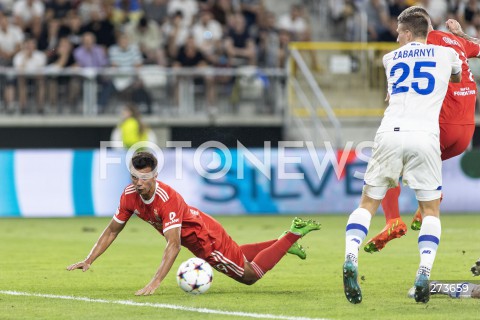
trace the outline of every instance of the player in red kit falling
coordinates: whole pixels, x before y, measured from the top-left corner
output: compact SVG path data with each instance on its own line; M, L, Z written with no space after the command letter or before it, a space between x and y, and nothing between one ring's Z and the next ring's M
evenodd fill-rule
M85 260L71 265L66 269L70 271L76 269L88 270L93 262L104 252L120 233L131 216L135 214L141 219L149 223L166 238L167 243L160 266L152 279L144 288L137 291L135 295L149 295L154 293L170 270L182 246L190 250L196 257L204 259L215 269L240 282L249 285L253 284L277 264L287 252L305 259L305 251L295 242L311 231L320 229L320 224L311 220L305 221L299 218L295 218L289 231L284 234L281 238L259 243L239 245L230 237L219 222L197 209L186 204L182 196L169 186L157 180L157 159L149 152L137 152L132 159L130 168L132 183L123 191L118 209L112 220L100 237Z
M475 108L477 89L475 81L468 65L468 58L480 57L480 45L456 35L440 31L433 30L430 18L426 10L421 7L413 6L404 10L401 14L422 13L430 22L430 28L427 39L427 43L452 48L458 53L462 63L462 80L459 84L450 82L448 88L439 117L441 157L443 161L461 154L469 145L475 129ZM405 235L407 231L406 225L400 217L398 200L400 193L400 184L395 188L390 188L382 202L382 206L385 213L386 225L380 233L366 243L364 250L371 253L379 251L391 240ZM410 226L414 230L420 230L422 219L421 213L418 209ZM446 22L448 29L457 34L463 33L457 21L451 19Z

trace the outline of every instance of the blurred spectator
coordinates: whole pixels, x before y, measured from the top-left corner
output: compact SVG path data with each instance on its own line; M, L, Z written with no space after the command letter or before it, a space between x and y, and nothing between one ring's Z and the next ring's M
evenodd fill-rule
M37 43L37 49L44 52L48 55L51 54L58 44L58 35L60 27L60 22L57 20L52 20L48 23L39 17L34 17L29 27L26 28L25 33L32 37L36 39Z
M50 50L55 48L58 44L59 40L60 22L59 20L53 19L48 24L48 28L46 38L45 40L42 38L38 41L45 41L46 45L42 43L42 50L49 50L46 55L49 56L50 54Z
M149 2L147 1L143 1L143 5L142 6L144 14L147 18L156 21L159 26L163 25L163 24L168 18L167 6L168 0L150 0Z
M0 42L0 67L8 67L12 66L13 56L21 49L21 45L24 39L24 33L19 27L9 22L7 16L0 10L0 39L2 39ZM15 82L10 76L2 75L0 79L4 86L3 96L6 108L8 112L13 111L13 102L15 98Z
M96 44L96 39L94 33L86 32L82 37L82 45L74 50L74 56L75 60L79 67L86 68L102 68L108 66L108 59L105 50L100 46Z
M112 132L111 137L112 141L123 141L123 147L127 149L131 147L137 143L143 141L147 141L155 143L157 142L156 138L152 130L142 121L140 112L137 107L131 104L129 104L122 108L121 114L122 120Z
M13 12L15 19L16 24L24 30L29 27L31 23L33 18L36 17L43 18L44 13L45 9L44 3L40 0L19 0L14 3L13 8Z
M368 0L365 7L367 17L368 25L368 41L379 41L380 35L382 35L388 31L389 23L389 17L390 17L387 4L385 0Z
M307 41L310 37L310 33L308 23L302 13L304 8L300 5L292 5L290 9L290 13L279 16L278 28L289 31L292 35L294 41Z
M444 24L446 20L445 20L447 12L447 1L443 0L419 0L414 4L422 7L426 9L429 14L434 29L437 29L440 25Z
M452 14L456 15L459 7L461 3L464 3L464 0L447 0L447 11ZM458 17L455 17L455 19L458 19Z
M137 45L130 43L126 34L120 34L117 40L117 43L109 48L108 53L111 67L118 68L121 70L126 70L132 72L137 68L143 65L143 59L140 51ZM115 89L123 95L124 95L127 101L133 101L138 105L143 104L146 106L148 115L152 113L152 100L150 94L145 89L142 82L138 76L128 76L116 76L113 81Z
M18 75L18 81L19 99L20 113L25 113L28 99L28 86L35 86L35 91L37 94L37 107L39 114L43 113L45 90L45 83L44 78L41 74L35 75L22 75L22 72L40 72L46 65L46 56L43 52L36 50L36 41L32 38L28 38L23 45L23 49L16 54L13 59L13 65L16 70L20 72Z
M46 7L46 11L44 19L45 21L49 21L53 19L62 19L66 17L69 12L73 9L71 2L68 0L51 0L47 3Z
M376 41L381 42L396 42L398 37L397 27L398 25L396 16L388 19L388 24L386 29L381 32L383 33L378 34L378 39L377 37Z
M210 10L212 6L215 1L216 0L197 0L198 5L199 7L199 11L206 10Z
M245 18L247 29L250 29L251 26L257 23L259 15L261 15L264 10L263 1L264 0L239 0L240 4L240 8Z
M472 23L470 24L466 24L465 27L465 32L472 36L476 38L480 38L480 14L475 14L473 17Z
M96 38L96 43L102 46L106 49L115 43L115 30L113 24L103 15L101 11L94 11L91 15L91 21L87 24L82 27L81 31L82 33L89 32L95 34Z
M160 28L154 20L150 20L143 16L138 22L132 21L125 27L125 31L131 43L137 45L140 49L144 58L145 64L150 64L165 65L165 56L163 51L164 41Z
M75 99L80 91L78 80L71 76L63 76L61 75L48 79L48 90L49 104L53 107L56 112L59 109L58 102L62 97L67 98L64 104L70 107L73 107L75 103ZM61 71L62 69L75 66L76 64L73 54L73 49L72 45L67 38L61 38L57 47L53 55L48 60L48 68L52 71ZM61 87L64 94L59 95L59 87Z
M409 7L406 1L407 0L391 0L388 5L390 18L395 20L395 22L397 22L397 18L400 14L403 11L407 8Z
M66 19L65 20L65 24L61 26L58 34L58 38L67 37L74 47L75 48L81 44L82 40L82 36L84 32L82 29L82 23L80 17L74 11L70 11Z
M475 27L475 17L480 15L480 3L475 0L466 0L468 1L463 1L459 4L458 11L458 15L459 21L464 27L466 33L472 36L477 36L477 30Z
M214 20L211 11L207 10L201 10L198 22L192 27L192 33L195 40L196 46L208 57L213 59L213 55L220 45L221 40L223 35L222 27L219 22Z
M11 66L13 57L20 49L22 43L24 39L24 34L22 30L17 26L9 22L8 18L1 10L0 13L0 66Z
M286 64L289 53L288 44L291 40L291 35L289 31L283 29L277 30L276 27L276 18L274 12L266 11L259 22L258 41L258 63L260 67L275 68L282 68L286 67Z
M197 14L198 10L198 3L194 0L169 0L167 9L169 15L173 14L179 11L182 12L183 19L182 22L185 26L190 27L193 21L193 17Z
M13 5L15 1L16 0L0 0L0 11L2 11L6 14L10 14L12 13Z
M211 9L213 16L213 18L217 21L225 28L227 27L228 19L228 17L234 14L235 13L235 9L232 4L233 3L229 0L214 0L214 4L213 4Z
M235 14L232 20L233 26L229 31L225 43L225 48L230 61L230 65L237 66L245 64L254 65L256 64L256 47L254 42L249 33L249 29L246 29L245 19L242 14Z
M278 58L279 36L278 30L276 28L276 18L274 13L269 11L265 11L259 20L258 27L258 37L257 41L258 45L258 65L262 67L278 67Z
M97 13L100 17L105 15L105 14L102 7L101 0L82 0L77 9L78 15L80 16L83 25L90 23L93 14Z
M163 25L163 32L167 39L167 50L168 56L170 60L174 59L177 56L178 48L184 45L189 34L189 30L187 26L183 22L183 15L181 11L179 11L170 16L169 21Z
M82 68L90 68L99 69L108 66L108 60L105 49L96 44L95 34L87 32L82 36L82 45L74 50L75 64ZM100 112L104 111L107 105L112 92L112 85L110 79L101 75L97 77L97 81L100 87L98 94L98 108Z
M358 26L359 22L359 12L358 8L353 0L329 0L328 4L329 4L330 17L331 17L333 25L332 32L335 37L339 37L343 40L348 41L358 41L360 37L359 35L360 29Z
M120 29L120 26L126 23L133 21L138 21L141 17L143 13L140 5L139 0L115 0L114 8L112 14L112 23Z
M279 37L278 58L278 64L276 67L282 68L286 68L288 60L289 54L289 43L291 39L290 33L284 30L280 30L279 33Z
M186 41L185 45L180 48L176 57L173 67L193 67L200 68L208 66L208 59L202 53L196 45L195 40L193 36L189 36ZM205 77L194 79L197 83L200 79L205 82L208 106L211 107L215 105L215 91L214 80L212 76L203 76ZM176 92L175 96L178 104L178 81L176 87Z

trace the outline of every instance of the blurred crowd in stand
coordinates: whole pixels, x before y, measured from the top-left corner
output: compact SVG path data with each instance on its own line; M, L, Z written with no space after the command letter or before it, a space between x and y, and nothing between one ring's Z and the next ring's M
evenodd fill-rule
M18 73L0 75L2 100L0 106L5 113L44 113L47 105L49 112L62 112L67 110L58 110L58 106L68 106L68 112L79 112L78 101L82 91L81 78L68 75L52 77L50 71L74 68L101 68L110 67L122 70L134 70L140 66L183 67L212 67L233 68L244 66L256 66L262 68L281 68L285 66L288 54L288 43L293 40L310 40L309 19L302 5L292 4L290 12L277 16L266 8L262 0L71 0L0 0L0 67L13 67ZM134 71L131 76L113 77L106 75L99 76L96 81L98 85L98 113L105 112L112 96L117 94L124 100L132 101L142 106L145 113L152 113L152 96L141 77L134 76ZM200 78L206 88L206 97L209 105L215 104L215 79L207 76ZM42 74L38 70L49 70L50 73Z
M396 41L397 35L396 31L398 15L405 9L410 6L415 5L422 6L428 11L435 29L446 31L445 21L450 18L454 18L460 22L465 32L470 35L476 37L480 37L480 1L476 0L361 0L328 0L329 4L329 9L334 27L332 32L340 39L347 41L361 41L363 36L362 32L366 29L366 41L372 41L383 42Z
M150 85L161 83L161 79L135 72L149 66L173 68L190 67L249 68L285 68L289 53L288 46L289 41L310 41L318 29L329 30L328 40L353 41L396 41L396 18L401 11L410 5L422 5L429 11L436 28L442 29L447 18L452 17L460 21L465 31L472 36L479 37L480 27L480 0L300 0L296 1L278 0L0 0L0 70L14 67L15 73L0 72L0 112L21 114L26 113L80 113L83 85L83 79L77 73L64 71L94 68L102 70L107 67L126 72L121 77L102 73L95 80L98 89L96 109L100 113L108 112L112 97L139 105L143 113L154 113L155 92ZM194 83L202 85L207 106L216 106L219 87L230 83L231 95L235 96L235 78L215 76L205 72L201 77L194 77ZM178 105L181 95L179 83L186 78L178 76L168 80L170 88L164 89L171 98L172 105ZM313 53L311 59L313 70L317 62ZM281 2L286 12L278 11Z
M465 33L476 38L480 38L480 1L476 0L363 0L328 0L332 23L332 36L344 41L394 42L397 40L397 17L403 10L413 5L421 6L426 9L431 17L434 29L448 32L445 23L448 19L452 18L459 21ZM480 83L480 63L474 59L469 62L471 70L476 76L477 83ZM479 103L477 98L477 109L480 113Z

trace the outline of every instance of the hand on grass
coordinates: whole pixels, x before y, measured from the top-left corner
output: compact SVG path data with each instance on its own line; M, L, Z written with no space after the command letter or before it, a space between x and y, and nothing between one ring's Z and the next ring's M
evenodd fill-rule
M150 295L154 294L154 293L158 287L159 287L160 283L155 283L157 282L153 280L148 284L143 288L144 289L139 290L134 294L138 296L145 295Z
M90 267L90 263L84 262L86 261L80 261L82 262L78 262L67 267L67 270L70 271L77 269L82 269L83 272L87 271Z

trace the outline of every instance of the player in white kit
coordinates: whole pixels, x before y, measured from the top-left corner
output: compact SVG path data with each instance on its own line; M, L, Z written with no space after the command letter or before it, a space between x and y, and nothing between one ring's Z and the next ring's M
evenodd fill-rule
M420 252L420 263L415 281L415 298L417 302L428 302L429 298L428 281L441 234L441 226L439 218L439 206L442 186L440 145L439 140L439 115L443 100L446 94L449 80L456 82L461 81L461 61L454 49L426 44L428 29L428 20L422 15L416 13L407 15L402 15L398 22L398 38L401 48L386 54L383 59L388 83L389 105L385 112L384 117L375 137L375 146L365 174L363 194L359 206L349 217L346 229L346 250L343 268L344 289L347 300L352 303L361 303L362 296L358 280L358 253L360 245L367 235L371 218L376 212L388 189L397 186L399 178L403 175L403 182L415 191L419 206L424 217L418 240L418 245Z

